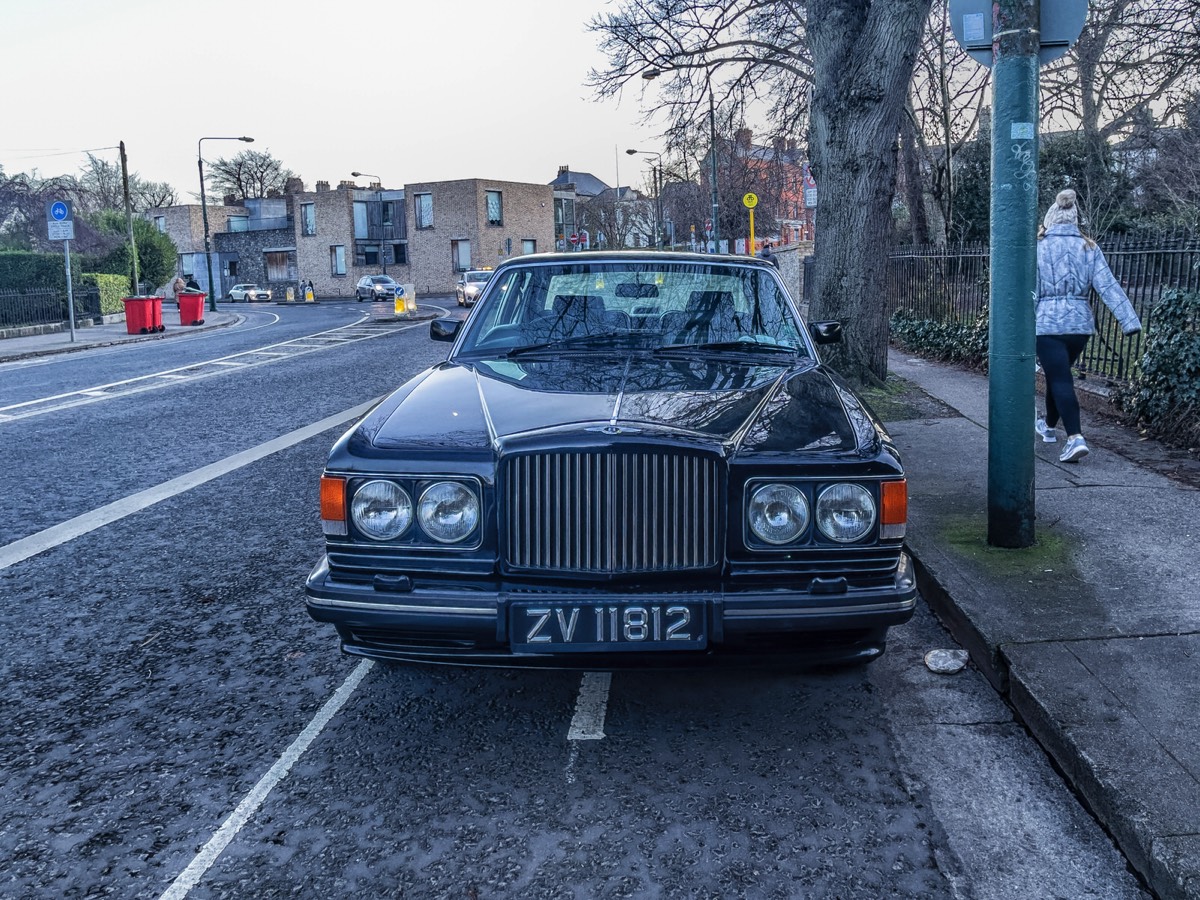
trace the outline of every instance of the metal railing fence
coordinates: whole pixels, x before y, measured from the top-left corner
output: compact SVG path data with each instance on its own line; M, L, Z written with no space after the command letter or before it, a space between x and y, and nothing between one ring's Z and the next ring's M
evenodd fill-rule
M40 289L28 291L0 290L0 328L14 328L41 325L66 323L68 319L68 297L64 289ZM76 322L100 316L100 295L97 289L78 289L73 292L73 298Z
M1126 337L1104 303L1093 293L1095 333L1077 367L1082 378L1092 375L1114 382L1129 381L1141 355L1143 338L1165 290L1177 289L1190 292L1200 290L1200 235L1189 232L1122 235L1098 241L1117 280L1126 291L1143 324L1143 333ZM919 319L958 324L972 324L987 308L989 285L989 250L985 243L942 247L907 247L893 252L888 261L888 315L902 309Z

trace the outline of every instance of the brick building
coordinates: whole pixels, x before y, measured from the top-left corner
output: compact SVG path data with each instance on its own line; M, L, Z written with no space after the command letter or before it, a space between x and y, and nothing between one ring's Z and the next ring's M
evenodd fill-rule
M234 283L251 282L271 288L276 298L285 298L287 288L310 279L318 297L351 296L360 277L385 271L400 283L413 283L419 295L452 293L458 273L466 269L493 266L510 257L554 248L553 189L547 185L477 179L411 184L400 190L388 190L376 183L365 189L348 180L332 187L329 182L317 181L314 191L306 191L299 179L291 180L284 195L208 207L214 272L222 298ZM153 211L152 217L181 247L181 269L205 284L202 229L199 206L182 206Z

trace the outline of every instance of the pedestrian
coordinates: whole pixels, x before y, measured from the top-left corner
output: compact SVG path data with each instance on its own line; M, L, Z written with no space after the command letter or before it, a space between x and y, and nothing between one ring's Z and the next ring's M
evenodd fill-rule
M203 291L193 275L188 275L185 287L187 291L199 292Z
M766 242L761 253L761 258L770 262L777 267L779 265L778 260L773 252L771 242Z
M183 278L177 275L172 284L172 292L178 302L178 295L181 293L186 291L187 287Z
M1036 353L1046 381L1045 417L1036 417L1035 430L1045 444L1057 442L1055 430L1061 420L1068 439L1059 458L1062 462L1077 462L1090 452L1081 432L1080 415L1071 369L1083 352L1094 329L1089 293L1093 288L1112 312L1126 336L1141 331L1140 320L1129 299L1115 278L1096 242L1080 232L1076 191L1067 189L1060 192L1046 214L1038 234L1037 257L1036 332Z

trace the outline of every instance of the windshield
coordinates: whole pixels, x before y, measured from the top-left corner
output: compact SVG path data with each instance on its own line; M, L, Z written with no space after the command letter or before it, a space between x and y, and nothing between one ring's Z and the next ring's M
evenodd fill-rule
M469 282L485 283L490 279L493 273L491 272L468 272L465 279Z
M393 279L389 276L374 276L372 279L373 282L377 284L389 284L394 283Z
M811 355L801 324L788 299L772 273L756 266L670 259L518 265L503 269L469 323L460 353L534 351L544 348L576 348L615 347L656 351L759 351L767 349Z

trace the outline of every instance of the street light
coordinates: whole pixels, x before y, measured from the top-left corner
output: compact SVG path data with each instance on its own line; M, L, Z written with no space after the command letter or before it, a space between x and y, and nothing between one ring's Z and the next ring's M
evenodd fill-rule
M626 154L631 155L639 154L654 156L656 160L652 168L654 181L654 187L656 198L654 230L656 245L661 248L661 235L660 228L662 220L662 207L660 181L661 163L661 154L649 151L640 151L636 149L627 149Z
M709 105L711 181L711 204L712 238L715 248L719 243L719 199L717 181L718 171L714 97L712 92L711 83L708 83ZM650 68L643 72L641 76L643 80L650 81L660 76L662 71L655 68Z
M376 183L380 185L379 198L381 205L381 228L380 235L379 256L382 269L382 274L386 275L386 263L384 238L382 230L383 226L382 221L382 180L380 176L356 171L352 171L352 177L366 177L376 179ZM369 232L369 223L368 225L368 234Z
M201 137L198 141L198 166L200 181L204 235L204 240L209 292L209 312L217 312L216 297L214 289L211 258L209 226L207 214L205 186L202 152L202 144L204 140L235 140L250 143L255 139L246 136L236 137L209 137Z

